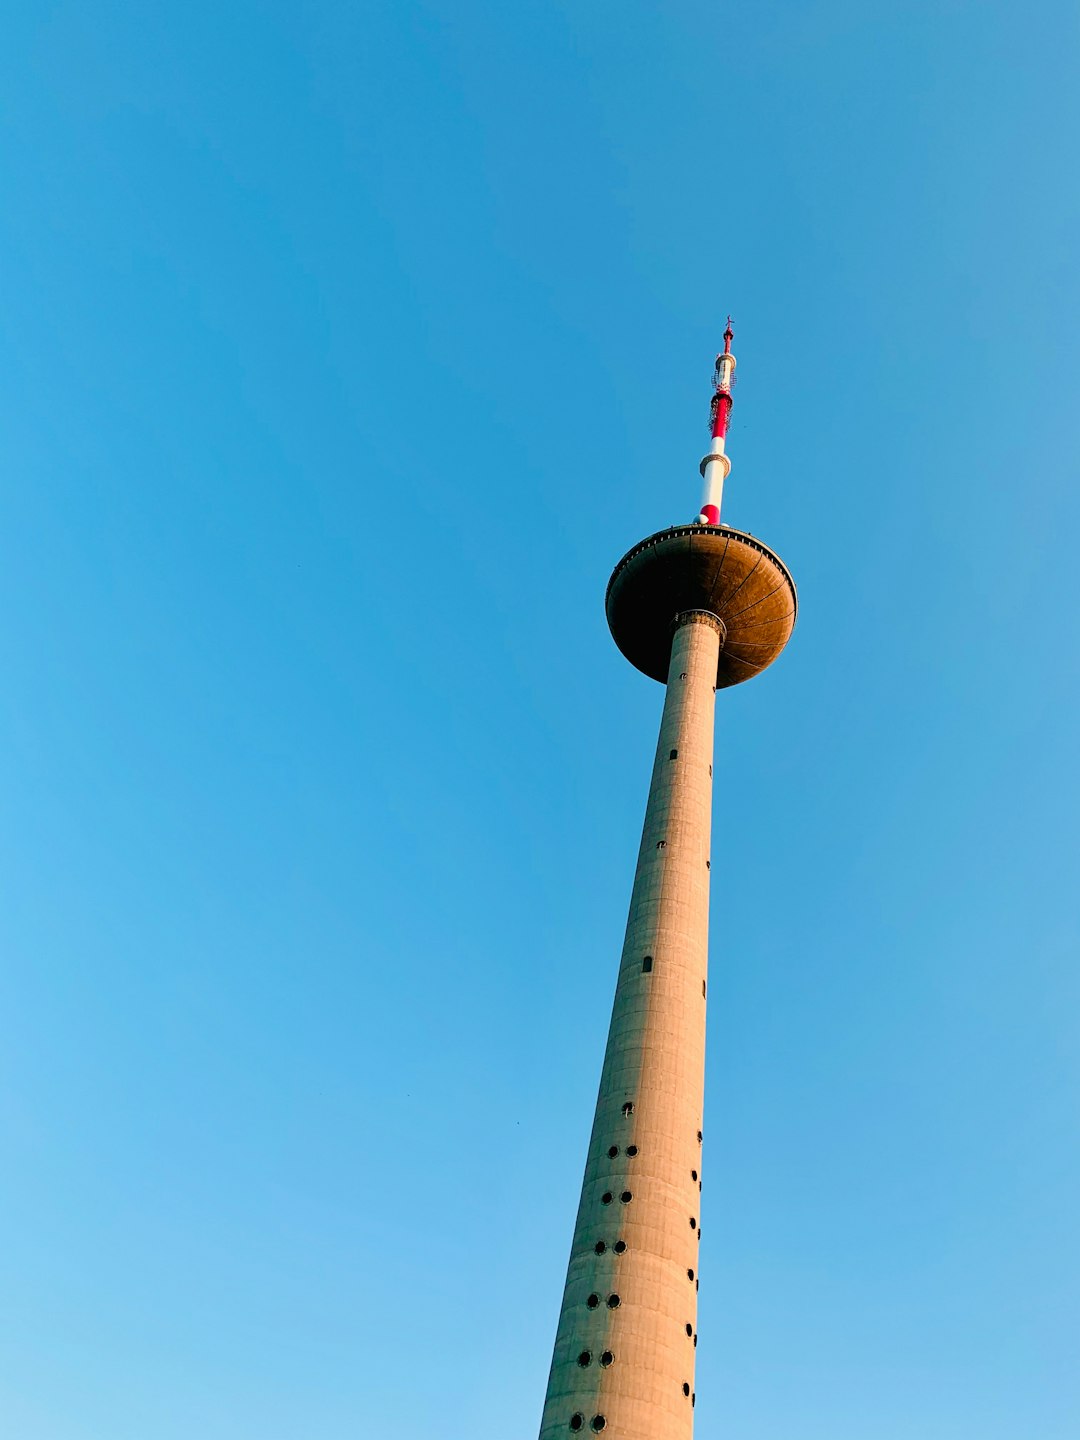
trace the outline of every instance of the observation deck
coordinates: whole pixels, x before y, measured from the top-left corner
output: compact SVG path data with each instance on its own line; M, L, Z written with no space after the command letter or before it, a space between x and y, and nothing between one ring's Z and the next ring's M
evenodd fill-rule
M758 675L779 656L792 632L797 612L797 595L792 577L780 558L757 538L722 524L711 526L694 523L658 532L635 545L616 566L606 590L606 615L618 649L638 670L664 684L667 680L674 621L679 612L704 610L721 621L721 639L716 688L727 688Z

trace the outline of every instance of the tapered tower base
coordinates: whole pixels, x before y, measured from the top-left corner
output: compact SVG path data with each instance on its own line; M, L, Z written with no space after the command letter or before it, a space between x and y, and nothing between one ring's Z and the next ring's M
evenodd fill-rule
M619 1440L690 1440L693 1423L704 1069L714 689L720 638L719 621L702 611L680 614L669 643L670 671L597 1105L540 1435L542 1440L606 1431Z

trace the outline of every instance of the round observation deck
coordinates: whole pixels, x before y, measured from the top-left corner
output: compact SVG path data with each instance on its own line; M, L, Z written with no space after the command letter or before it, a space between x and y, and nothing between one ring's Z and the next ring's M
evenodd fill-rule
M783 649L795 624L797 598L793 580L780 558L756 538L723 525L689 524L657 533L637 544L617 565L607 587L606 610L609 627L620 652L639 670L664 684L667 680L675 616L684 611L706 611L721 620L721 638L716 688L725 688L753 677L773 662Z

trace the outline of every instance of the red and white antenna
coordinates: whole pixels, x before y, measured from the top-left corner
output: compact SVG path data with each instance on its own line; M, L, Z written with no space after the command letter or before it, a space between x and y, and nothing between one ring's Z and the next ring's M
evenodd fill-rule
M736 362L730 348L733 337L732 323L729 315L724 335L724 350L716 358L710 416L712 441L710 451L701 462L700 469L704 482L703 500L697 520L700 524L719 525L724 483L732 468L725 452L727 427L733 401L731 391Z

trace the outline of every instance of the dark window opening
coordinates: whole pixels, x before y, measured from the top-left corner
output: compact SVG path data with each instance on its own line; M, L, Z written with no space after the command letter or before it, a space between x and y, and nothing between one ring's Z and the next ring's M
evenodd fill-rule
M588 1308L593 1309L598 1307L600 1303L600 1296L594 1293L588 1296L586 1303Z
M688 1268L687 1272L689 1281L694 1281L695 1277L695 1273L693 1268Z
M630 1116L634 1110L633 1102L625 1102L622 1107L622 1113L624 1117ZM701 1137L699 1131L699 1141Z
M706 983L703 979L702 984L702 991L703 999L706 995Z
M709 776L712 777L713 773L713 767L710 763L709 768Z
M698 1279L695 1283L695 1288L698 1292L700 1288L700 1280Z
M669 760L676 760L678 757L678 752L677 748L671 750L669 756Z
M695 1217L690 1217L689 1221L691 1229L697 1229L697 1221Z
M584 1416L579 1413L575 1413L571 1418L569 1424L570 1430L576 1432L581 1431L584 1425Z
M620 1199L622 1203L627 1204L632 1200L632 1192L628 1191L621 1192Z
M623 1240L617 1240L612 1248L614 1252L621 1255L627 1250L627 1243Z
M697 1139L699 1144L701 1144L703 1139L703 1134L700 1129L697 1133Z
M696 1407L696 1392L691 1395L691 1399L692 1407Z
M613 1352L606 1350L601 1355L599 1361L600 1365L606 1368L612 1364L615 1358Z
M679 678L684 681L687 677L688 672L681 672Z
M706 866L707 870L711 870L711 862L708 858L706 861Z
M693 1337L693 1342L694 1348L697 1348L698 1341L698 1337L695 1333Z
M606 1418L600 1414L596 1414L591 1421L591 1429L595 1432L603 1431L606 1427Z
M601 1197L601 1203L605 1205L612 1203L613 1197L612 1192L604 1192Z
M607 1154L609 1158L614 1158L618 1155L619 1151L617 1146L611 1146L608 1150Z
M627 1156L632 1158L638 1154L638 1146L632 1144L627 1147L626 1152Z
M693 1181L698 1181L698 1173L696 1169L691 1172Z
M583 1350L578 1356L578 1363L580 1367L584 1368L590 1365L592 1360L592 1353L588 1350Z
M653 968L653 956L644 956L642 964L642 970L645 974L651 972Z
M606 1246L605 1241L601 1240L596 1243L594 1248L596 1255L602 1255L606 1250Z
M621 1298L616 1292L608 1296L607 1305L609 1309L619 1308L621 1304Z
M688 1383L684 1382L682 1387L684 1396L689 1397L691 1393L690 1387Z
M662 840L657 842L656 849L659 851L666 849L666 840Z
M693 1336L693 1328L691 1323L687 1323L685 1327L688 1338ZM580 1358L579 1356L579 1364L580 1362Z

